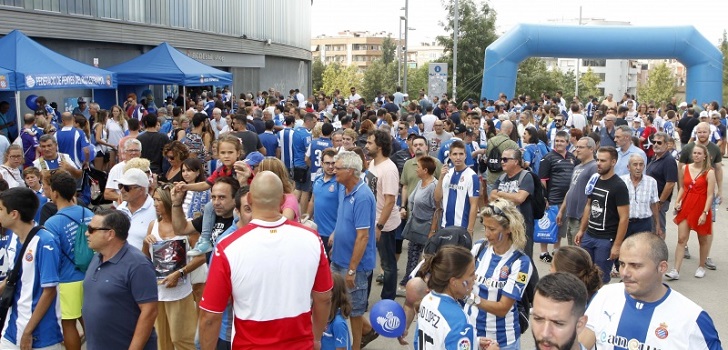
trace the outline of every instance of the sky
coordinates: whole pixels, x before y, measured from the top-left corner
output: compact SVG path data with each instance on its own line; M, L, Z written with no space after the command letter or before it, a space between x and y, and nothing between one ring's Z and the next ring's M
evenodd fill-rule
M728 11L728 1L722 0L629 0L588 1L584 0L489 0L489 4L496 12L496 26L499 36L520 23L549 23L549 20L578 19L580 5L582 9L582 18L599 18L611 21L625 21L637 26L658 26L693 25L712 43L718 46L724 30L728 28L728 21L720 17ZM405 6L405 0L370 0L366 1L346 0L313 0L311 36L326 35L334 35L343 30L376 32L383 31L390 32L395 39L399 33L399 17L405 13L399 9ZM445 34L439 23L445 20L444 7L441 0L409 0L409 27L415 30L410 30L409 42L410 48L421 42L432 42L436 36ZM687 8L686 4L690 4L694 9ZM477 4L483 1L475 0Z

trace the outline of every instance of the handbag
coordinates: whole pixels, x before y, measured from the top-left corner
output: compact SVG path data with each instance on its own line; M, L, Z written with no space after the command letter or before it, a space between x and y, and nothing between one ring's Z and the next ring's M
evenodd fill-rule
M17 285L17 283L22 273L22 258L25 254L28 244L34 237L39 230L43 228L42 226L37 226L31 229L22 247L16 256L13 268L8 274L5 287L0 295L0 324L5 324L8 312L12 306Z
M534 230L533 237L534 243L544 243L553 244L557 242L559 238L558 234L559 228L556 221L556 218L558 214L559 206L555 205L551 205L546 210L543 217L538 220L534 220Z
M428 234L430 230L432 224L432 220L421 220L415 217L411 212L413 210L409 210L410 214L407 222L402 232L402 237L408 240L413 243L423 245L427 242L428 238ZM421 184L422 183L418 183L413 193L413 200ZM414 204L410 203L413 208Z

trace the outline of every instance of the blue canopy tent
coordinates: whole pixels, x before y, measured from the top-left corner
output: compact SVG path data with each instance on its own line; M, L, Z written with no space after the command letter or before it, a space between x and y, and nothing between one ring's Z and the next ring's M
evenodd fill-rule
M18 125L23 125L20 116L20 99L19 91L31 90L79 88L84 89L115 89L117 85L114 73L82 63L57 53L41 45L28 37L19 30L14 30L0 39L0 67L14 73L14 77L9 84L15 92L16 114ZM4 90L0 80L0 91Z
M206 65L184 54L164 41L159 46L140 56L118 65L106 68L116 73L119 85L140 85L144 84L155 85L180 85L184 86L227 85L232 85L232 74Z

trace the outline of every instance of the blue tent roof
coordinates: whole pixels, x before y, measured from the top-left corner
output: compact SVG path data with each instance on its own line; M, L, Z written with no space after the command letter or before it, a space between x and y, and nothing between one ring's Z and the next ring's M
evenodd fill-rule
M140 56L121 64L107 68L117 74L118 83L124 85L139 85L146 84L169 85L176 84L190 86L217 85L232 84L232 74L206 65L184 54L164 41L159 46Z
M15 73L14 86L18 90L55 89L77 88L100 89L107 89L116 88L115 75L111 72L82 63L57 53L37 43L18 30L14 30L0 40L0 67Z

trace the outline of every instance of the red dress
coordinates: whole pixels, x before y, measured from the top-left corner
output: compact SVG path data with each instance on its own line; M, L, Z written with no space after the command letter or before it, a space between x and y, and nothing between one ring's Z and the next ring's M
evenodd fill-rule
M707 172L698 175L698 178L693 183L692 175L690 174L689 165L685 165L683 187L687 192L682 200L681 209L674 219L674 223L678 224L684 220L687 220L689 228L695 231L700 235L707 235L711 234L712 222L712 211L708 210L704 225L698 225L699 219L704 209L707 198L708 181L707 180Z

